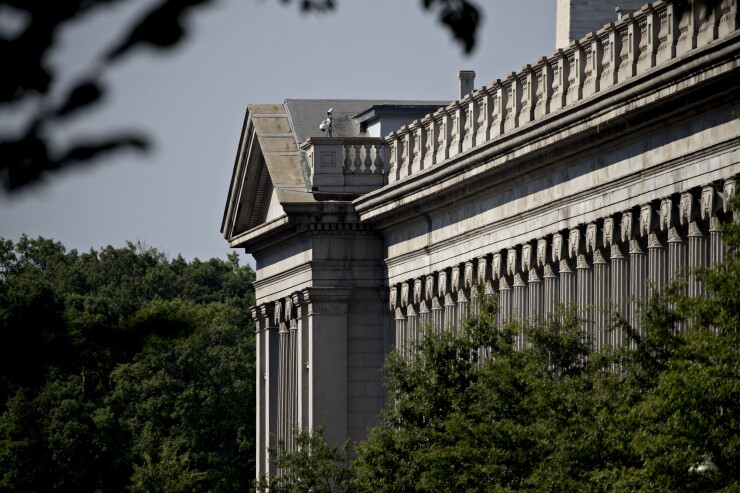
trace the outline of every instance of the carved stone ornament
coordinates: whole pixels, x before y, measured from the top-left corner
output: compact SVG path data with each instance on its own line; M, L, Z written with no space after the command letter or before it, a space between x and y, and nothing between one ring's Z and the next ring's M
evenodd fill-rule
M447 271L443 270L438 273L438 296L444 297L447 293Z
M635 238L634 238L629 241L629 253L632 254L643 254L644 252L642 246L639 241Z
M473 262L469 261L465 264L464 288L470 288L474 285L473 270Z
M441 304L440 306L439 298L435 297L433 298L432 299L432 310L441 310L442 308Z
M721 224L719 218L716 216L711 216L710 219L710 232L720 232L721 230Z
M516 249L509 249L507 252L507 270L506 268L507 275L513 275L518 272L517 265L517 253Z
M513 279L513 283L514 287L525 287L526 285L523 275L520 273L518 273L514 275Z
M521 268L523 272L528 272L532 267L532 244L525 244L522 248L522 254Z
M600 249L596 249L593 253L593 263L596 264L606 264L607 262L602 253Z
M495 253L492 257L492 280L498 280L501 276L502 272L501 271L502 257L501 253Z
M293 301L291 296L285 298L285 319L286 321L290 321L293 317Z
M537 258L536 263L537 267L543 267L547 262L547 239L543 238L538 240L537 245Z
M652 232L653 208L649 205L645 205L641 207L640 214L640 228L639 235L644 236Z
M276 325L282 322L282 302L279 300L274 302L274 322Z
M569 248L568 255L569 258L577 257L581 252L581 232L578 228L570 229L569 235L568 248Z
M563 258L563 235L559 233L555 233L552 237L552 262L560 262Z
M581 254L577 256L577 266L576 264L577 269L586 269L590 268L590 266L585 255Z
M409 305L409 284L408 282L404 282L402 283L401 284L401 307L405 307Z
M486 283L489 279L489 273L487 272L489 267L490 267L488 259L486 256L483 256L478 259L477 266L477 280L478 284L482 285Z
M451 293L447 293L444 297L445 306L453 306L456 304Z
M701 219L705 221L714 215L715 191L714 187L710 185L703 187L701 195L701 204L700 213Z
M410 304L407 308L407 317L416 317L417 315L417 313L414 307L414 305Z
M425 300L421 300L419 304L419 312L420 314L424 314L429 313L429 302Z
M397 306L397 286L394 285L389 288L389 306L391 310L396 310Z
M631 211L627 211L622 213L621 221L620 236L621 241L624 242L632 240L633 230L633 226L632 222L633 218L633 215Z
M598 225L594 223L589 223L586 229L586 252L588 253L595 252L601 245L597 244L599 237Z
M691 237L701 237L704 235L703 234L700 227L698 222L696 221L692 221L689 223L688 234Z
M615 236L616 222L613 217L609 217L604 219L603 226L603 247L608 248L615 243Z
M405 316L404 311L401 307L397 307L395 310L395 319L398 320L405 320Z
M650 233L648 236L648 248L660 248L663 246L660 241L660 239L656 233Z
M673 203L672 199L663 199L660 204L660 230L664 231L671 228L674 224L673 209Z
M427 275L425 278L425 299L430 300L428 299L432 299L435 296L434 291L434 276L432 275Z
M499 285L499 291L511 290L511 285L510 287L509 282L506 277L502 277L500 280Z
M467 296L465 291L464 290L460 290L457 294L457 302L460 303L467 303L469 302L469 298Z
M414 288L413 303L420 303L422 299L422 278L418 278L414 280Z
M620 245L616 244L612 244L611 247L611 259L625 259L625 257L623 253L622 252Z
M735 179L726 179L723 186L724 204L724 212L730 212L730 199L735 195L736 187Z
M528 273L528 282L531 283L541 282L541 279L536 269L530 269Z
M671 227L668 232L668 241L674 243L683 241L683 239L677 227Z
M566 273L572 273L572 270L567 259L564 259L559 262L559 271L561 274Z
M551 264L545 264L544 269L544 277L547 278L553 278L557 277L552 268Z
M456 293L460 288L460 266L455 266L450 270L452 271L451 280L451 292Z
M679 223L682 225L686 225L693 220L695 210L694 209L694 199L691 193L686 192L681 195L679 203Z

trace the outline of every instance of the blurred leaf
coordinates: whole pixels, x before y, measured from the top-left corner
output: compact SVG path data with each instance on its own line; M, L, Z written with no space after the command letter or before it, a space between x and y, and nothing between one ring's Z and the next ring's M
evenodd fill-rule
M63 117L77 110L98 100L102 97L103 93L102 89L94 82L87 81L80 84L72 90L64 104L56 111L55 116L58 117Z
M96 143L92 142L76 144L60 162L65 163L69 161L82 161L90 159L102 153L129 147L139 150L147 150L149 146L148 140L142 136L131 135L119 137L111 138L109 140Z

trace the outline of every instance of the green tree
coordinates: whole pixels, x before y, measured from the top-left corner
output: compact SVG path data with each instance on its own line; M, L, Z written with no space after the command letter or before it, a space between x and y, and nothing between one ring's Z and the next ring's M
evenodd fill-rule
M129 486L174 491L232 491L247 488L254 476L253 450L254 404L253 336L247 308L253 303L253 272L233 255L228 259L186 262L180 257L169 260L159 251L130 245L79 253L51 240L22 238L16 243L0 239L0 487L0 491L125 491ZM168 475L163 472L174 466L183 474Z

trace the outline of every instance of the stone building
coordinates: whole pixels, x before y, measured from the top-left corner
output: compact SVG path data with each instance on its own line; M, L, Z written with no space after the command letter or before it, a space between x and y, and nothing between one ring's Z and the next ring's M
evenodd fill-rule
M732 218L726 200L734 193L740 164L738 0L684 4L661 0L644 6L501 79L469 91L469 73L461 73L461 98L450 103L375 101L302 101L248 107L221 230L232 247L246 249L257 261L255 321L257 348L257 473L270 471L266 448L279 437L290 444L291 428L324 425L329 441L362 440L384 402L380 368L384 356L394 345L404 351L426 326L453 327L474 305L478 285L499 298L501 317L539 318L552 313L557 303L576 305L596 345L621 344L621 334L606 331L606 309L617 309L639 327L637 300L694 267L712 265L723 260L719 224ZM332 107L333 136L323 136L318 125ZM702 285L690 277L686 286L690 294L702 293Z

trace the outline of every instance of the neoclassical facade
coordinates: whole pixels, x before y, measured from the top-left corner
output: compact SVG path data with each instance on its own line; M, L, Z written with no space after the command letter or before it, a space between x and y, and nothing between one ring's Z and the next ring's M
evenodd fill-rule
M621 344L622 334L606 330L608 311L617 310L639 328L639 300L695 267L716 265L724 257L719 225L732 219L727 199L734 194L740 167L740 41L736 0L684 5L661 0L638 9L508 76L476 89L453 102L333 101L289 100L280 105L249 105L221 230L232 247L245 248L257 261L255 321L257 348L257 473L270 472L267 447L282 438L290 447L292 428L324 426L330 441L361 440L385 402L380 369L385 354L394 346L405 352L426 327L453 327L474 306L479 287L498 296L501 317L541 318L553 312L558 304L577 306L596 345ZM333 106L334 136L323 137L317 126ZM689 275L686 288L690 294L702 293L703 286Z

